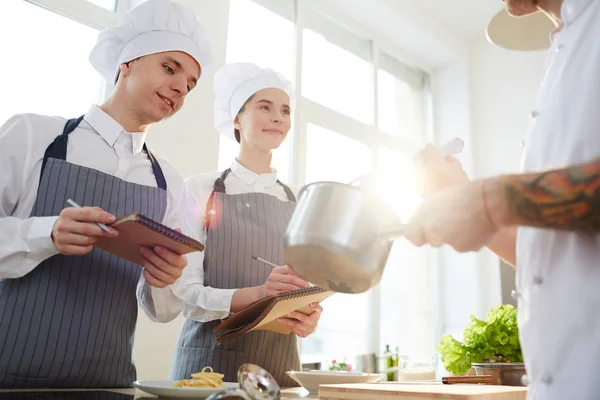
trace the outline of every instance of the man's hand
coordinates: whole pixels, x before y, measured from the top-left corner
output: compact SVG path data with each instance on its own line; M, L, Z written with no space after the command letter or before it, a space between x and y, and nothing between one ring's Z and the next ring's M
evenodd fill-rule
M187 266L187 259L184 255L180 255L160 246L156 246L152 249L147 247L141 246L140 251L144 259L143 265L144 269L143 273L146 281L149 285L159 288L163 288L174 283L182 274L183 269ZM180 228L175 230L181 232Z
M451 155L444 156L435 146L428 144L425 148L418 152L415 156L418 165L417 180L419 194L423 197L429 197L434 194L445 188L457 185L463 185L470 181L459 160Z
M291 313L286 317L277 319L279 323L291 329L299 337L305 338L315 332L323 309L318 303L313 303L309 305L314 311L308 316L302 313L296 311Z
M484 181L475 181L469 183L450 187L439 192L424 201L407 223L404 237L419 247L426 244L436 247L448 244L456 250L461 252L476 251L486 245L499 228L493 223L487 210L484 198Z
M281 266L273 269L266 281L260 288L262 298L277 294L279 293L308 287L309 283L303 280L296 275L294 273L288 266Z
M51 231L51 237L55 247L62 255L84 255L92 251L94 245L99 237L115 237L119 235L115 229L109 228L110 232L105 232L98 226L94 222L109 224L116 220L115 216L97 207L90 207L74 208L70 207L62 210Z

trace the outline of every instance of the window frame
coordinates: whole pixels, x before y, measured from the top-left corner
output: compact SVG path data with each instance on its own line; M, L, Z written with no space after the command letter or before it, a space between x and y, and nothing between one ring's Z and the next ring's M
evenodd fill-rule
M400 57L394 57L397 52L379 42L371 32L366 32L351 22L337 16L335 21L330 21L349 31L360 39L367 39L370 43L372 68L373 106L373 124L366 124L302 96L303 32L307 26L306 19L308 13L326 13L326 7L316 2L292 0L250 0L293 22L295 27L295 67L293 83L296 91L297 103L293 125L294 133L289 151L290 163L289 176L283 178L296 187L301 187L306 183L307 139L308 124L316 124L365 144L371 149L373 168L377 167L377 154L380 147L394 150L403 156L410 157L412 150L420 147L433 138L433 117L430 82L430 75L424 71L405 64ZM413 141L401 136L394 136L386 133L379 129L379 104L378 73L380 69L389 72L389 57L406 67L406 73L422 74L423 95L422 99L422 134ZM382 299L380 285L369 290L369 352L379 354L383 346L380 342L380 328ZM438 289L440 285L437 271L438 259L433 250L427 250L424 267L427 268L431 283L427 296L431 296L431 304L438 304ZM434 341L431 345L433 355L439 338L441 315L437 309L427 310L432 316L435 329ZM380 54L387 58L380 67ZM409 76L414 82L416 76ZM364 54L358 56L364 58Z

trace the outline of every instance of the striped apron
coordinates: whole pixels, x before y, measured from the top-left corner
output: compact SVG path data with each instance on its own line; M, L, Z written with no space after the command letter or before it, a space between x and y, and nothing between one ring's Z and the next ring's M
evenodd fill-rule
M209 216L204 263L204 286L227 289L258 286L264 284L272 268L251 258L256 256L269 260L279 265L283 264L283 237L295 205L295 198L290 189L279 182L285 190L289 201L282 201L274 196L262 193L226 194L224 180L231 170L227 169L215 182L213 192L207 205L206 215ZM221 321L217 320L204 323L186 319L182 327L174 355L171 379L189 379L191 373L198 372L205 366L211 366L215 371L225 375L224 380L228 382L237 382L237 370L242 363L257 364L271 373L281 387L299 386L284 371L299 370L300 360L296 334L284 335L267 331L250 332L234 340L218 345L213 330ZM210 218L214 203L222 204L220 222Z
M32 388L131 387L137 375L132 360L133 338L137 315L136 287L143 267L95 248L85 256L65 256L58 254L44 261L24 277L13 279L0 279L0 388ZM157 161L144 145L158 184L157 188L131 183L102 172L66 162L68 135L76 128L84 117L67 121L63 132L47 149L44 157L37 195L31 217L57 216L67 205L66 200L70 198L84 206L97 206L119 217L137 211L159 222L164 218L167 201L166 181Z

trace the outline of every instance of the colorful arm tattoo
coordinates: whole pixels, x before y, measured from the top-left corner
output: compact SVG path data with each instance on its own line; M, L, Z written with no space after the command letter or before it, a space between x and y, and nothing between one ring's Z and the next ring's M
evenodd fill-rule
M506 197L510 217L516 224L572 231L576 230L592 232L600 231L600 160L584 165L531 174L507 176L499 178L501 186Z

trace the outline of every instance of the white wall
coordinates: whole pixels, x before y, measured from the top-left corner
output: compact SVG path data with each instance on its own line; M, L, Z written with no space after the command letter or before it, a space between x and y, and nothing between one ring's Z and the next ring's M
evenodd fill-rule
M214 61L212 68L203 72L198 85L186 100L184 107L173 118L152 127L148 136L148 142L150 147L158 150L160 154L168 159L184 177L196 173L217 170L219 134L214 130L212 112L214 100L212 80L215 72L225 61L229 0L179 0L194 9L211 39ZM134 349L134 358L137 368L139 380L161 380L168 379L174 347L183 319L180 317L168 324L151 323L143 311L139 310Z
M488 303L480 290L480 280L477 253L460 254L447 247L437 250L438 270L438 295L439 319L438 334L449 333L462 337L462 331L471 313L481 315ZM466 143L463 152L458 156L468 173L472 175L473 167L473 142L471 120L470 66L468 57L464 57L450 65L435 72L432 76L432 87L434 130L434 140L436 144L441 144L455 137L460 137Z
M475 172L478 178L502 173L519 172L522 142L530 124L529 113L534 106L546 52L517 52L501 49L491 44L484 38L472 43L470 64L471 72L470 92L471 96L472 127L475 161Z
M472 43L469 55L433 73L432 78L434 117L434 139L438 145L457 135L465 141L465 152L459 157L470 177L478 178L500 174L519 172L522 140L529 127L529 112L534 104L545 52L524 53L507 51L491 45L484 37ZM438 252L439 280L440 333L450 332L460 338L471 313L483 318L489 308L501 302L501 284L498 258L487 250L468 254L458 254L449 248L444 248Z
M471 75L470 81L472 133L475 159L475 177L480 178L502 174L519 172L523 140L530 127L529 113L534 107L546 52L519 52L500 49L483 38L472 44L470 61ZM481 293L484 297L486 292L493 291L497 296L487 298L487 305L494 305L500 302L501 295L496 292L501 289L499 258L489 251L481 251L478 256Z

